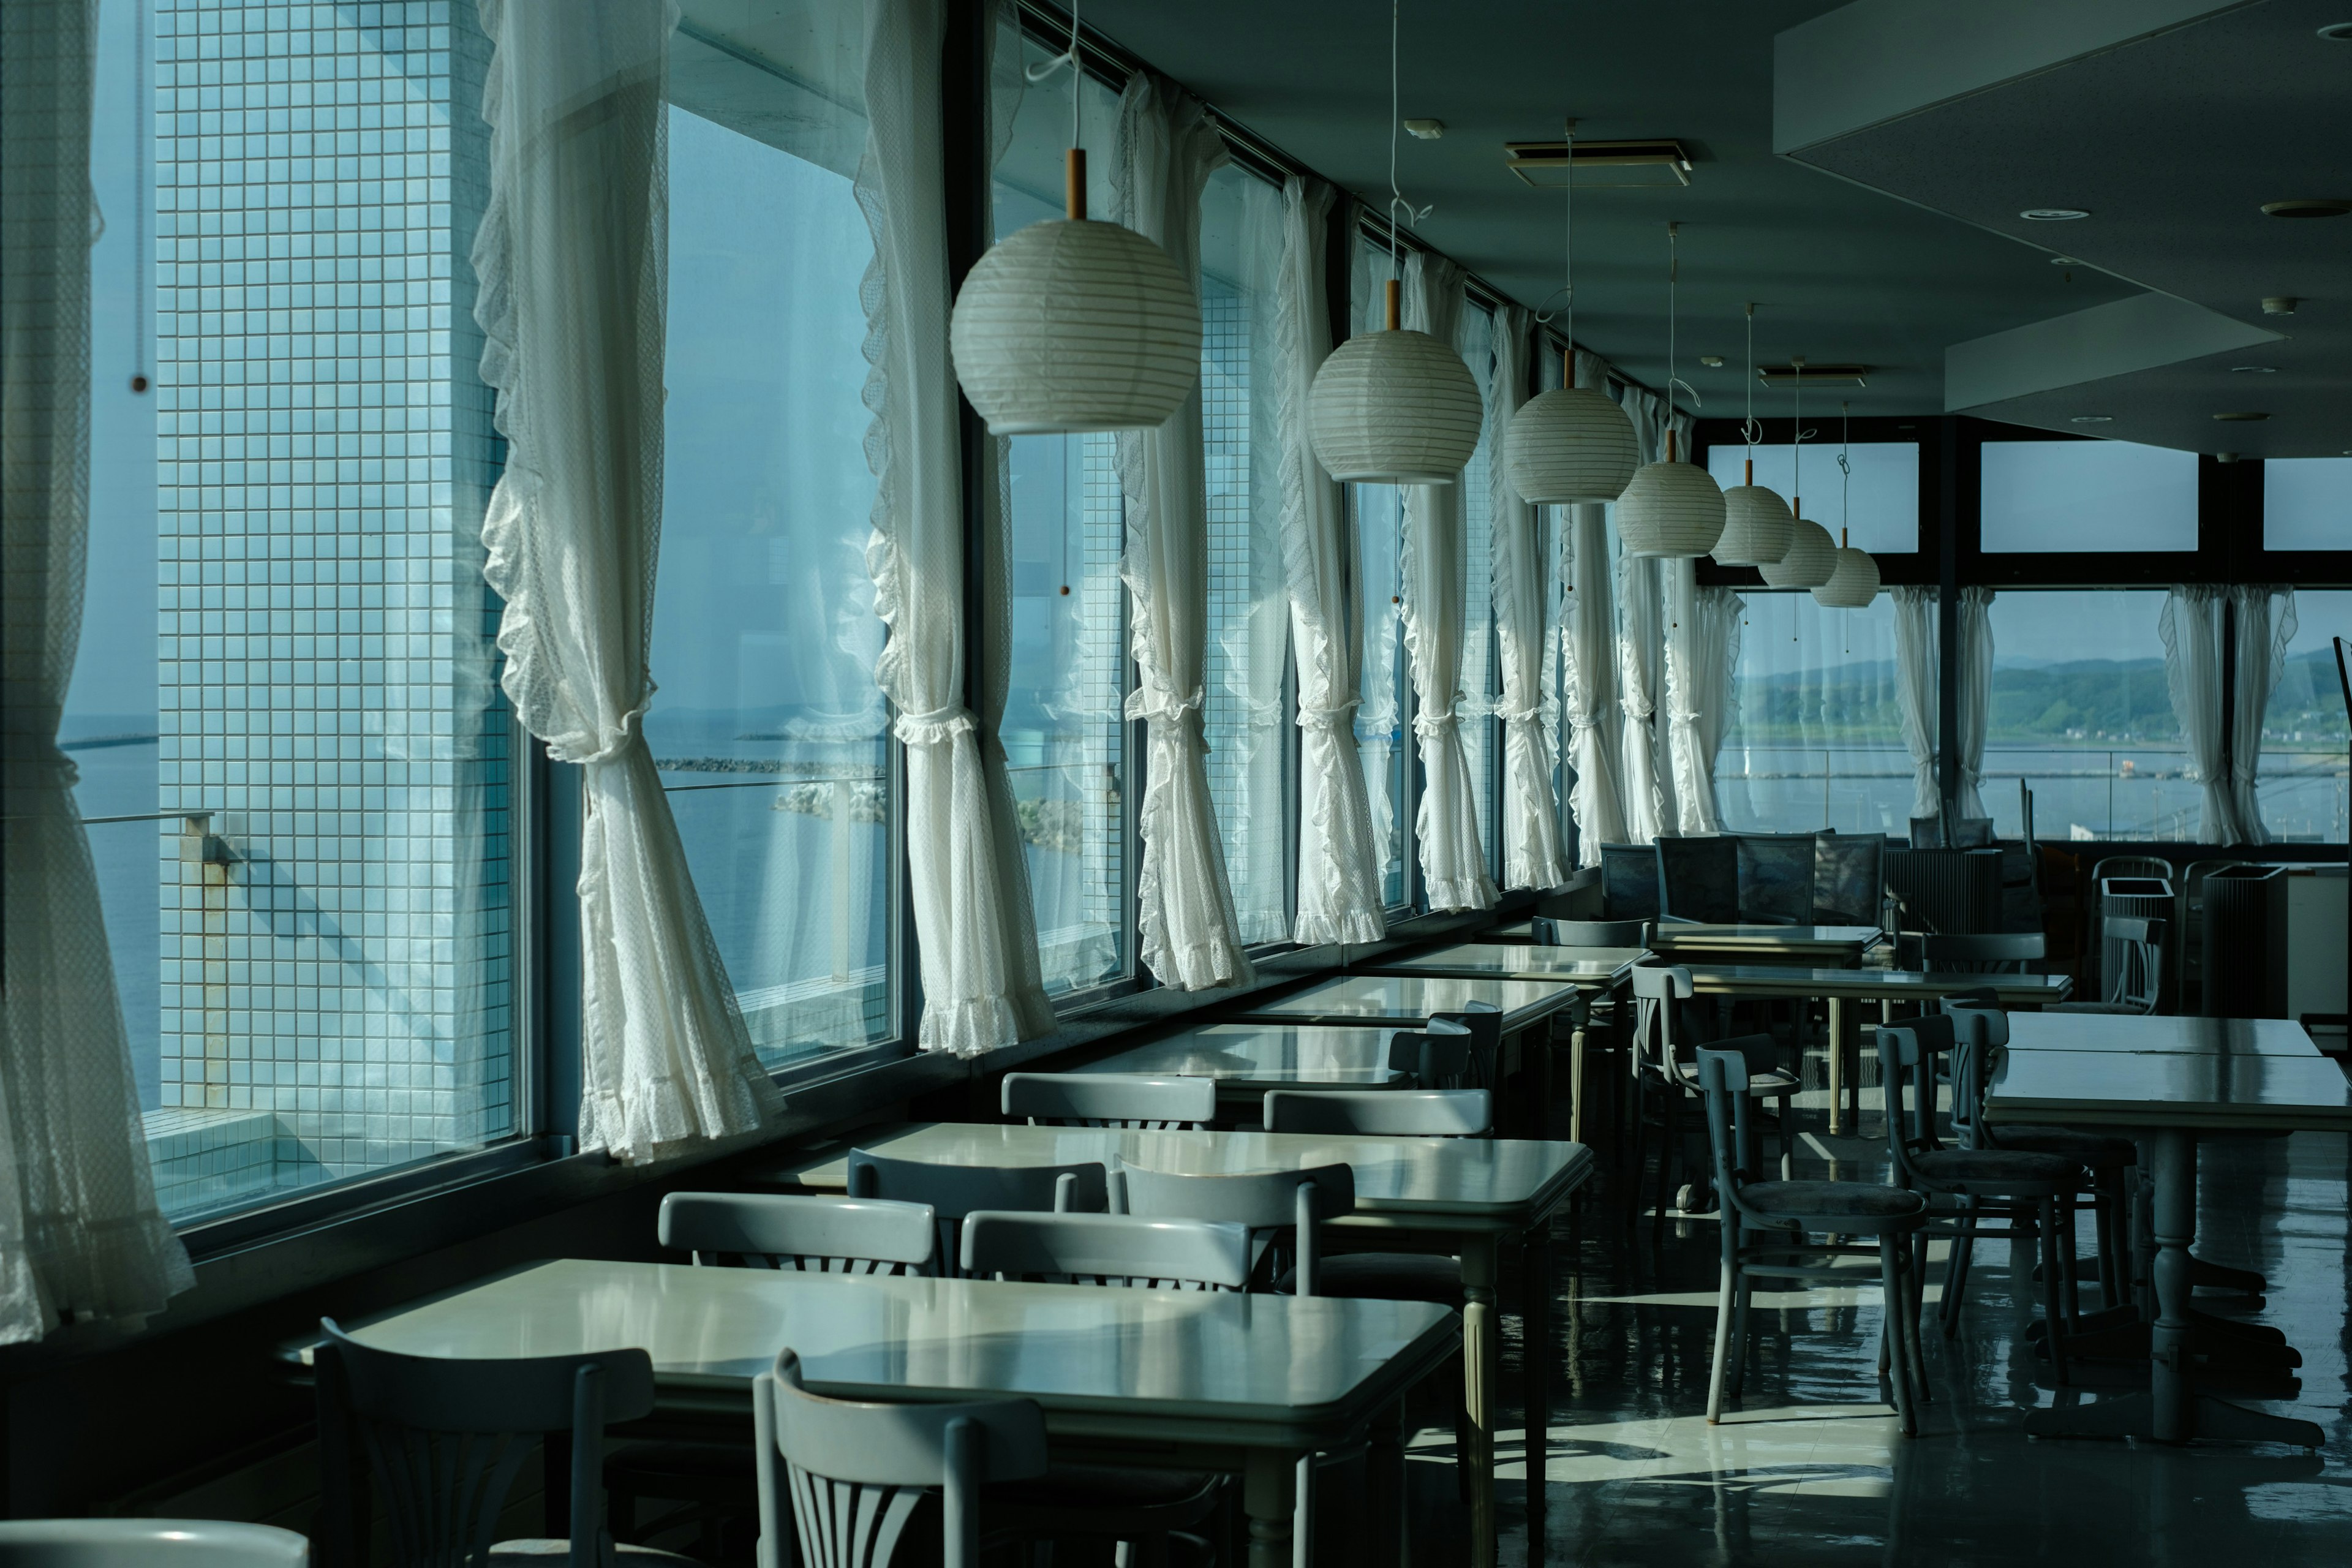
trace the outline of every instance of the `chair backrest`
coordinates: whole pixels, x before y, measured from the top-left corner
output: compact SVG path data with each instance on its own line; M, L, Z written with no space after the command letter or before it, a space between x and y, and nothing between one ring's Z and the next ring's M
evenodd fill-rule
M1503 1017L1500 1009L1493 1003L1472 1002L1461 1010L1433 1013L1429 1017L1430 1025L1449 1024L1467 1031L1471 1056L1470 1074L1465 1085L1445 1087L1470 1087L1498 1088Z
M1769 1036L1759 1035L1727 1040L1719 1047L1699 1047L1695 1052L1698 1084L1705 1110L1717 1189L1730 1208L1761 1223L1787 1226L1787 1220L1765 1220L1743 1196L1745 1184L1759 1177L1760 1167L1752 1115L1752 1099L1746 1091L1753 1063L1760 1056L1768 1056L1776 1048ZM1726 1258L1737 1245L1737 1226L1725 1226Z
M1952 1051L1958 1040L1954 1017L1942 1014L1925 1014L1875 1030L1885 1097L1886 1134L1890 1157L1906 1187L1920 1178L1913 1156L1942 1147L1934 1124L1937 1061Z
M1884 867L1886 839L1880 834L1825 834L1815 835L1814 905L1811 924L1880 926L1885 920L1885 892Z
M1951 847L1964 849L1993 847L1996 842L1993 828L1993 819L1990 817L1954 817L1951 826Z
M1423 1089L1457 1089L1468 1087L1472 1076L1475 1037L1470 1029L1449 1019L1433 1019L1423 1030L1398 1030L1389 1037L1387 1063L1390 1069L1408 1076Z
M1918 938L1924 967L1932 972L1989 973L2028 973L2030 964L2041 963L2045 957L2045 939L2041 932L1945 936L1930 934Z
M1192 1219L1123 1215L1019 1214L980 1211L965 1217L961 1264L967 1276L1059 1283L1203 1290L1240 1290L1247 1284L1253 1261L1249 1231L1244 1226Z
M1210 1078L1098 1074L1008 1073L1003 1079L1001 1103L1003 1116L1026 1119L1031 1124L1149 1130L1205 1127L1215 1116L1216 1081Z
M1486 1089L1451 1090L1269 1091L1264 1098L1264 1122L1267 1131L1404 1137L1473 1137L1488 1135L1493 1127L1492 1095Z
M787 1516L796 1524L803 1568L888 1568L917 1504L933 1489L942 1496L943 1568L979 1568L979 1498L984 1484L1041 1476L1048 1464L1043 1413L1033 1401L1017 1399L950 1404L856 1402L825 1398L806 1391L795 1352L781 1351L771 1371L753 1380L760 1529L759 1568L785 1568L793 1560L782 1541Z
M2130 1007L2142 1014L2155 1014L2161 995L2168 923L2164 920L2111 916L2102 919L2102 936L2118 950L2122 960L2106 977L2105 1000Z
M1738 852L1734 838L1722 836L1660 838L1653 847L1657 868L1661 918L1705 923L1736 923L1739 919Z
M2175 878L2175 868L2171 862L2160 858L2137 855L2122 855L2104 858L2095 864L2091 879L2094 886L2111 879L2130 878L2160 879L2169 882Z
M1139 1215L1189 1218L1244 1226L1250 1232L1254 1262L1262 1273L1277 1272L1286 1237L1297 1265L1297 1294L1313 1294L1319 1250L1318 1230L1320 1222L1353 1212L1355 1186L1352 1168L1343 1163L1297 1170L1226 1174L1192 1174L1154 1171L1129 1164L1121 1170L1127 1213Z
M1648 946L1650 925L1646 920L1607 920L1594 921L1538 916L1531 919L1532 937L1535 944L1554 946L1639 948Z
M1100 1162L1021 1167L976 1166L900 1159L853 1149L847 1160L847 1195L929 1205L934 1214L936 1241L934 1260L939 1272L950 1275L961 1254L960 1235L963 1216L976 1210L1099 1213L1110 1208L1108 1174Z
M1651 845L1600 845L1602 914L1604 921L1653 921L1660 914L1660 895L1656 858Z
M1941 819L1937 816L1912 816L1907 819L1909 848L1920 849L1943 847Z
M1636 1012L1630 1066L1637 1077L1644 1073L1669 1080L1674 1075L1675 1052L1681 1047L1685 1019L1682 1003L1695 995L1694 979L1686 966L1646 963L1635 966L1631 973Z
M1956 1140L1965 1148L1988 1147L1996 1141L1988 1135L1980 1112L1995 1058L1993 1054L2009 1042L2007 1013L1994 1005L1958 1004L1948 998L1942 1010L1953 1020L1955 1041L1950 1065L1951 1100L1950 1120Z
M204 1520L68 1518L0 1521L0 1568L306 1568L310 1543L301 1533L266 1525Z
M1819 850L1816 834L1741 835L1736 836L1738 918L1744 921L1811 924L1816 902L1816 881Z
M662 1247L691 1253L696 1265L729 1264L813 1272L894 1275L929 1272L936 1252L935 1214L928 1205L818 1195L732 1193L674 1193L665 1195L658 1213L657 1236Z
M566 1433L572 1440L570 1542L572 1564L611 1564L613 1542L604 1529L603 1446L607 1423L641 1419L654 1409L655 1389L650 1357L640 1348L562 1356L502 1359L420 1357L370 1347L349 1338L331 1320L321 1320L322 1341L314 1352L326 1528L334 1563L356 1564L369 1513L351 1494L350 1445L356 1438L387 1513L394 1568L443 1568L484 1559L515 1477L546 1435Z

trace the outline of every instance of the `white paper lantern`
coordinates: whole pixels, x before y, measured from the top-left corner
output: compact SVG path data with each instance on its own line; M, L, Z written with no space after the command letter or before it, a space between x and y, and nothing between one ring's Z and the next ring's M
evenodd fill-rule
M1522 500L1531 504L1561 504L1618 500L1640 464L1633 427L1621 405L1603 394L1591 389L1562 387L1541 394L1520 407L1507 427L1506 453L1507 477Z
M1034 223L992 247L974 265L953 307L950 339L955 371L966 395L997 436L1153 428L1166 422L1199 383L1202 334L1197 296L1172 258L1152 241L1122 226L1077 218Z
M1819 524L1801 517L1794 519L1792 540L1789 550L1779 562L1759 567L1767 584L1776 588L1815 588L1828 582L1835 568L1837 546L1831 535Z
M1871 605L1881 584L1881 573L1872 554L1842 542L1835 550L1833 570L1828 581L1813 590L1812 598L1823 607L1856 609Z
M1711 554L1717 564L1759 566L1780 561L1787 552L1794 538L1795 519L1787 503L1770 489L1748 483L1725 489L1726 525Z
M1695 465L1675 460L1670 438L1668 459L1643 467L1632 479L1616 505L1615 517L1626 553L1640 557L1694 558L1709 552L1722 534L1727 521L1724 492L1711 476Z
M1327 357L1311 388L1308 414L1311 443L1320 462L1339 481L1409 484L1452 484L1475 449L1484 416L1478 386L1458 353L1427 333L1392 329L1353 336Z

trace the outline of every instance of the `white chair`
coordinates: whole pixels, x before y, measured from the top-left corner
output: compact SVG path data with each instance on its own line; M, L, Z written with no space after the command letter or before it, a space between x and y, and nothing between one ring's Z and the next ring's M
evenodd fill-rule
M0 1521L0 1568L307 1568L310 1544L305 1537L289 1530L242 1522L153 1519L51 1519Z

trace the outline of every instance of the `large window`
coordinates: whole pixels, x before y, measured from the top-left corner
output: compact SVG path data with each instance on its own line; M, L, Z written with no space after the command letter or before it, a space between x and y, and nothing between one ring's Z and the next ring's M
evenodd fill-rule
M1725 489L1747 482L1745 463L1753 452L1754 483L1804 504L1804 514L1833 532L1846 528L1851 546L1877 553L1910 553L1918 551L1919 446L1910 441L1862 442L1844 451L1851 475L1840 468L1841 448L1833 440L1807 441L1801 468L1794 446L1717 444L1707 448L1707 471Z
M1821 829L1907 836L1916 771L1902 737L1895 665L1893 600L1885 592L1861 610L1823 609L1807 592L1748 592L1734 684L1737 709L1717 763L1717 796L1725 826L1730 831L1791 832Z
M2029 440L1983 442L1980 461L1981 549L1987 552L2194 552L2198 546L2198 479L2196 453L2116 441L2086 440Z
M2263 548L2272 551L2352 551L2352 457L2267 459L2262 464L2263 490Z
M889 981L891 790L887 713L873 671L885 637L865 556L876 486L865 458L865 321L858 289L872 247L852 183L866 132L859 96L861 42L854 9L802 4L795 24L757 35L773 55L718 51L683 34L675 38L668 121L669 253L664 525L651 658L660 693L645 723L712 931L761 1061L775 1069L893 1037L898 1031Z
M2032 790L2036 836L2045 839L2196 839L2201 824L2202 788L2191 776L2170 698L2159 626L2166 596L2162 591L2002 591L1990 605L1994 663L1982 794L2000 836L2017 837L2023 828L2018 780Z
M2287 841L2344 843L2347 828L2347 748L2352 742L2333 645L2336 637L2352 637L2352 591L2298 592L2295 597L2296 628L2284 651L2284 668L2266 709L2259 770L2259 797L2263 822L2275 838Z
M1010 692L1002 729L1032 885L1045 981L1050 992L1068 992L1124 976L1133 963L1127 899L1129 822L1123 706L1129 682L1125 595L1118 574L1125 519L1111 434L1016 437L999 445L1008 477L1013 605ZM1064 210L1063 153L1070 129L1072 79L1065 70L1026 89L1006 131L992 184L994 230L999 238ZM1114 212L1109 142L1117 120L1118 95L1090 77L1083 82L1092 212ZM1036 65L1059 51L1024 39L1024 63Z
M1499 877L1501 867L1499 826L1494 793L1497 763L1496 718L1499 665L1492 612L1493 449L1499 438L1492 387L1494 322L1490 310L1472 301L1464 307L1456 344L1480 387L1486 408L1477 445L1459 480L1465 544L1464 562L1465 603L1464 631L1459 658L1460 735L1472 776L1478 824L1486 844L1489 872Z
M152 101L138 102L135 9L102 7L93 181L107 229L93 251L92 540L80 654L61 732L77 763L160 1200L184 1221L518 1132L508 716L496 683L495 607L480 578L479 517L496 470L467 256L485 186L480 89L488 48L467 4L424 0L391 24L347 7L159 0L152 16Z

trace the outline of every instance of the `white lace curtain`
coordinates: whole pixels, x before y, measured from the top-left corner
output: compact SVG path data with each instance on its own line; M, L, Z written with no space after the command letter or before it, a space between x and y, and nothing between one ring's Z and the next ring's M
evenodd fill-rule
M1566 748L1572 776L1569 805L1578 827L1578 860L1583 866L1598 866L1602 844L1626 842L1627 835L1615 742L1617 698L1612 572L1606 505L1598 503L1560 508L1559 567L1564 575L1561 620L1563 704L1569 733ZM1608 366L1597 357L1580 350L1575 353L1577 385L1606 392Z
M1941 815L1937 774L1936 735L1938 720L1938 643L1937 619L1939 590L1934 585L1906 584L1892 588L1895 650L1897 710L1903 739L1915 771L1915 797L1910 816L1923 820Z
M1202 709L1207 630L1207 522L1202 399L1197 388L1175 415L1157 429L1118 433L1118 466L1126 505L1126 538L1120 572L1131 595L1137 687L1129 698L1127 716L1146 721L1146 784L1138 824L1144 849L1139 877L1139 956L1161 984L1184 991L1247 984L1255 973L1244 952L1207 776ZM1225 142L1198 100L1144 71L1131 77L1120 105L1119 208L1128 226L1161 245L1198 286L1202 193L1211 172L1228 159Z
M485 0L479 16L493 46L482 110L491 126L489 196L472 254L486 343L482 367L509 456L482 526L488 580L502 596L503 684L520 720L557 760L583 765L584 803L580 880L583 973L582 1145L632 1162L758 1128L781 1101L754 1055L705 918L641 723L655 691L646 661L661 514L666 234L664 91L676 5L601 0L559 7Z
M1656 717L1664 621L1658 562L1622 553L1617 556L1618 623L1617 655L1622 731L1622 792L1626 830L1631 841L1646 843L1675 830L1675 819L1661 759ZM1633 426L1642 463L1659 461L1664 452L1666 409L1662 401L1647 392L1627 386L1620 400Z
M2235 818L2245 843L2266 844L2273 838L2263 821L2258 795L2258 773L2264 720L2270 700L2284 672L2286 651L2295 635L2298 625L2294 590L2287 586L2238 584L2229 591L2234 616L2234 684L2231 733L2231 789Z
M1475 785L1460 729L1464 696L1460 680L1465 611L1466 537L1462 481L1452 484L1405 486L1403 587L1405 637L1416 700L1414 724L1424 780L1414 826L1429 907L1440 910L1490 908L1496 897L1478 820ZM1466 274L1452 261L1417 250L1407 261L1403 283L1403 325L1450 344L1458 343Z
M2227 590L2210 584L2173 587L2159 617L2159 630L2166 652L2166 671L2171 700L2190 762L2202 786L2203 806L2200 841L2228 846L2244 841L2224 760L2222 651Z
M1384 933L1379 849L1354 729L1362 632L1347 604L1350 548L1342 494L1311 452L1306 415L1313 379L1331 348L1326 267L1332 187L1292 174L1284 188L1282 260L1275 302L1276 437L1281 462L1280 536L1292 615L1301 752L1296 941L1303 944L1377 942Z
M924 996L919 1047L965 1057L1053 1031L1055 1019L1042 986L1031 898L1003 751L997 733L1009 684L1010 587L1004 510L991 485L985 497L985 624L966 627L964 517L959 409L947 344L949 298L941 72L947 0L870 0L866 9L865 87L869 132L856 186L875 245L862 292L867 319L866 457L877 480L867 558L887 637L876 678L897 710L896 735L907 746L905 837ZM978 659L979 711L966 704L967 660Z
M1530 318L1525 308L1507 304L1494 311L1492 368L1487 395L1493 514L1490 533L1492 596L1500 663L1501 696L1496 713L1504 726L1503 786L1499 802L1504 858L1504 885L1513 888L1550 888L1567 881L1569 873L1552 779L1555 763L1552 743L1543 721L1546 578L1535 508L1519 500L1506 473L1507 432L1512 416L1526 401L1532 348Z
M0 656L5 656L5 700L0 700L0 938L6 984L0 993L0 1344L38 1339L66 1318L134 1326L194 1281L185 1252L157 1205L92 860L73 794L77 770L55 743L79 640L88 542L89 250L98 226L88 179L96 7L81 0L12 0L0 13Z
M1746 601L1732 589L1696 586L1695 561L1680 559L1664 562L1666 586L1665 692L1669 724L1669 751L1680 832L1688 835L1720 833L1723 826L1715 774L1717 759L1733 721L1736 701L1734 686Z
M1984 819L1990 816L1980 793L1990 710L1994 647L1990 614L1995 590L1979 584L1961 589L1958 637L1958 738L1957 816L1963 818Z

